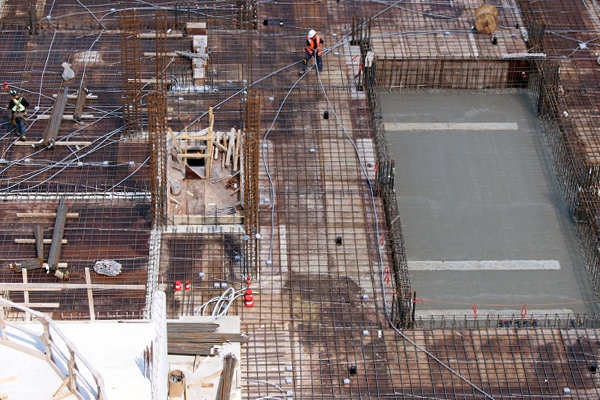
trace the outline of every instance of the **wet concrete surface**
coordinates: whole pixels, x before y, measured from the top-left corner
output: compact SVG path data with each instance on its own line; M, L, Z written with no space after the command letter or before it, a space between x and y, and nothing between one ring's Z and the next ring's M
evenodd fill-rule
M589 282L579 243L557 183L531 101L524 93L481 93L459 92L445 93L415 92L411 93L383 93L381 97L390 155L396 162L395 186L403 229L412 286L421 302L417 303L417 313L455 312L501 313L572 312L595 312L594 293Z

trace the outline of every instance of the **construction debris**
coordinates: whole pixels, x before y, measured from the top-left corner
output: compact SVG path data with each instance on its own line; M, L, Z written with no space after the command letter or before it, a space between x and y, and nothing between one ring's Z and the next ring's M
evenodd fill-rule
M95 263L94 267L94 271L99 274L110 276L116 276L120 274L122 265L114 260L100 260Z
M63 62L62 65L62 66L64 69L62 76L63 80L68 81L74 78L75 74L73 70L71 68L71 64L67 62Z

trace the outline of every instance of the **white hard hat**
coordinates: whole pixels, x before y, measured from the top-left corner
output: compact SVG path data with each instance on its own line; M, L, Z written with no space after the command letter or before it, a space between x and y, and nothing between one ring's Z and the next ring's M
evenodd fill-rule
M308 33L308 38L312 38L313 37L316 35L316 31L313 29L311 29Z

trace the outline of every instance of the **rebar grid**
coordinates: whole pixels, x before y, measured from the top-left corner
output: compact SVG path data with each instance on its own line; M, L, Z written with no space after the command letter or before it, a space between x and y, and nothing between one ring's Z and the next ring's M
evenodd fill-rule
M254 90L248 92L245 128L242 145L243 151L242 155L243 161L243 190L244 224L246 230L245 247L245 257L246 269L244 275L258 279L260 275L260 258L258 250L258 245L260 237L258 214L259 197L258 184L258 172L260 148L260 135L261 92Z
M44 289L43 284L57 282L43 269L28 271L27 282L43 286L29 290L29 302L41 304L42 311L53 314L53 318L90 318L89 292L79 286L90 283L96 319L111 319L116 315L128 315L132 318L139 318L145 306L146 265L148 261L148 244L150 220L149 205L145 199L135 200L81 200L67 199L67 214L62 249L58 263L66 263L71 278L66 281L67 289L60 291ZM58 199L48 199L44 201L26 201L12 202L2 209L2 223L0 228L4 235L0 264L4 266L0 271L0 286L23 282L22 274L5 267L13 262L36 257L35 243L31 240L36 226L41 226L44 239L52 238ZM93 273L95 263L100 260L114 260L121 265L121 273L114 278ZM18 302L24 301L23 289L11 289L7 286L8 297ZM47 258L49 244L44 244L44 262ZM84 271L86 267L91 271L89 283ZM72 290L67 285L74 285Z
M356 91L355 80L360 64L354 57L361 52L343 40L352 16L373 17L395 3L344 1L317 2L269 2L260 4L258 34L251 43L230 30L237 22L235 2L212 2L199 7L181 5L173 18L197 20L202 17L209 23L213 77L210 87L196 87L188 81L187 61L174 60L173 94L169 103L174 109L173 131L181 131L193 121L205 122L202 111L216 104L216 124L235 125L241 122L236 93L247 87L241 79L247 52L252 51L256 87L262 91L261 132L269 131L262 151L267 161L259 170L257 206L261 238L258 250L263 261L261 281L250 283L255 293L255 307L244 307L240 298L229 311L242 315L246 332L253 338L244 353L243 382L248 399L275 395L309 399L434 397L443 398L484 398L480 393L444 369L416 346L396 335L382 316L383 298L392 303L394 287L381 279L377 248L383 236L384 264L390 266L390 239L382 220L384 199L372 199L366 177L373 179L380 152L374 156L371 111L363 92ZM76 150L56 148L49 158L69 156L74 172L59 179L38 178L42 193L68 190L132 195L129 200L103 197L87 205L86 199L72 200L87 216L77 231L69 231L72 221L67 221L67 243L61 256L79 271L101 258L122 259L127 267L119 279L132 284L147 282L144 275L151 217L149 199L135 194L151 192L147 168L138 169L147 157L147 143L109 141L103 140L105 152L90 155L95 165L79 165ZM563 340L551 329L482 328L441 330L434 332L419 330L404 332L476 385L500 398L515 395L543 398L563 395L567 386L580 398L598 398L593 380L586 376L589 348ZM410 85L433 88L468 86L477 88L482 81L497 84L511 72L522 72L520 67L492 63L493 55L481 54L487 70L478 72L472 65L463 72L451 63L439 73L432 52L449 52L469 58L474 47L456 36L453 28L458 20L462 34L469 36L471 2L457 20L451 5L411 4L412 10L397 2L393 12L374 19L376 28L386 18L389 33L416 31L389 46L382 32L381 69L391 53L397 59L416 52L413 68L380 80L385 88L418 74ZM209 299L222 294L226 285L241 289L245 233L215 234L199 229L188 236L176 234L164 241L161 279L169 295L169 316L192 315ZM86 43L82 50L103 48L101 63L86 71L93 91L100 87L103 98L89 109L104 115L103 123L85 131L84 136L95 139L120 128L115 115L120 86L101 73L118 71L119 54L108 31L94 38L76 36ZM325 71L318 75L312 70L295 86L305 33L310 27L318 30L333 49L325 58ZM94 296L104 296L102 317L117 318L141 316L145 292L94 290ZM33 252L33 244L15 244L16 235L30 236L34 227L13 218L3 227L6 262ZM75 3L64 1L56 6L52 15L77 9L82 18L57 18L57 25L94 32L101 23ZM85 289L69 290L53 314L68 318L87 318L84 306L74 307L87 297ZM23 50L31 40L22 32L10 32L13 49L0 64L15 72L23 63ZM43 21L42 33L35 41L40 48L66 48L71 38L54 37L53 18ZM499 37L499 47L489 47L488 37L474 36L478 49L518 51L523 41L508 42ZM6 191L34 189L15 172L5 183ZM595 343L595 331L576 329L567 324L565 337L573 333ZM108 29L118 29L117 16L105 10L106 17L99 20ZM47 196L24 206L24 211L48 205ZM49 81L58 89L59 75L42 74L44 85ZM15 200L2 207L6 216L23 204ZM190 282L190 290L174 291L175 281ZM503 7L501 16L517 16L517 7ZM43 65L47 54L32 53L37 66ZM412 29L398 29L398 21L415 23ZM40 293L39 301L56 301L52 294ZM433 35L418 34L423 27L440 31ZM22 276L10 274L1 281L20 281ZM24 161L11 166L31 173ZM54 67L66 58L57 56L48 61ZM558 92L552 92L552 104L561 104ZM46 282L48 277L38 274L31 279ZM18 160L32 155L20 149ZM51 229L52 219L44 222L45 230ZM92 275L102 283L114 280ZM130 1L118 7L140 6ZM142 25L151 27L154 22L144 19ZM275 181L271 192L268 175ZM353 142L362 158L356 158ZM41 96L41 105L51 103ZM532 335L528 343L520 337ZM367 175L358 171L364 165Z
M148 126L150 163L150 189L153 194L151 198L153 221L153 226L158 227L166 226L167 220L167 190L168 184L166 166L167 153L166 138L166 95L164 91L158 90L149 94L148 103Z
M215 303L210 303L211 299L219 297L229 288L233 288L237 292L244 289L246 282L245 267L244 234L242 229L228 233L212 233L197 231L192 228L188 234L163 234L163 241L164 245L161 254L161 263L159 275L159 283L164 286L168 297L169 318L176 318L181 315L210 315L221 310L214 310ZM231 305L230 314L237 314L241 312L241 299L237 298ZM178 291L176 285L178 280L181 286Z
M141 45L139 36L140 32L140 23L139 14L136 10L122 11L121 36L121 48L120 52L123 71L121 76L122 80L123 120L125 134L132 136L139 133L142 127L141 122L141 113L140 113L142 93L141 92L141 70L140 66L141 52Z
M600 94L598 90L597 56L587 45L593 43L598 29L595 9L587 7L582 3L551 2L550 7L539 7L535 2L524 7L524 17L531 23L535 22L542 29L538 29L535 43L537 48L551 54L552 60L536 63L535 78L530 85L539 112L546 127L545 131L557 175L571 214L576 224L587 261L591 281L597 292L600 287L600 262L597 249L600 242L600 228L597 223L597 216L600 211L597 191L598 181L598 168L600 144L597 139L597 113L593 106ZM588 29L572 31L568 28L574 24ZM557 9L569 10L567 18L565 13L555 13Z

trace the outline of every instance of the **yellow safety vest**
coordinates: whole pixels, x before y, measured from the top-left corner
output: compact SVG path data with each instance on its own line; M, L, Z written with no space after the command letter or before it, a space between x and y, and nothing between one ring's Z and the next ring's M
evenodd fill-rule
M25 111L25 107L22 103L21 105L22 97L19 97L15 103L15 99L13 99L13 107L11 108L12 112L23 112Z

